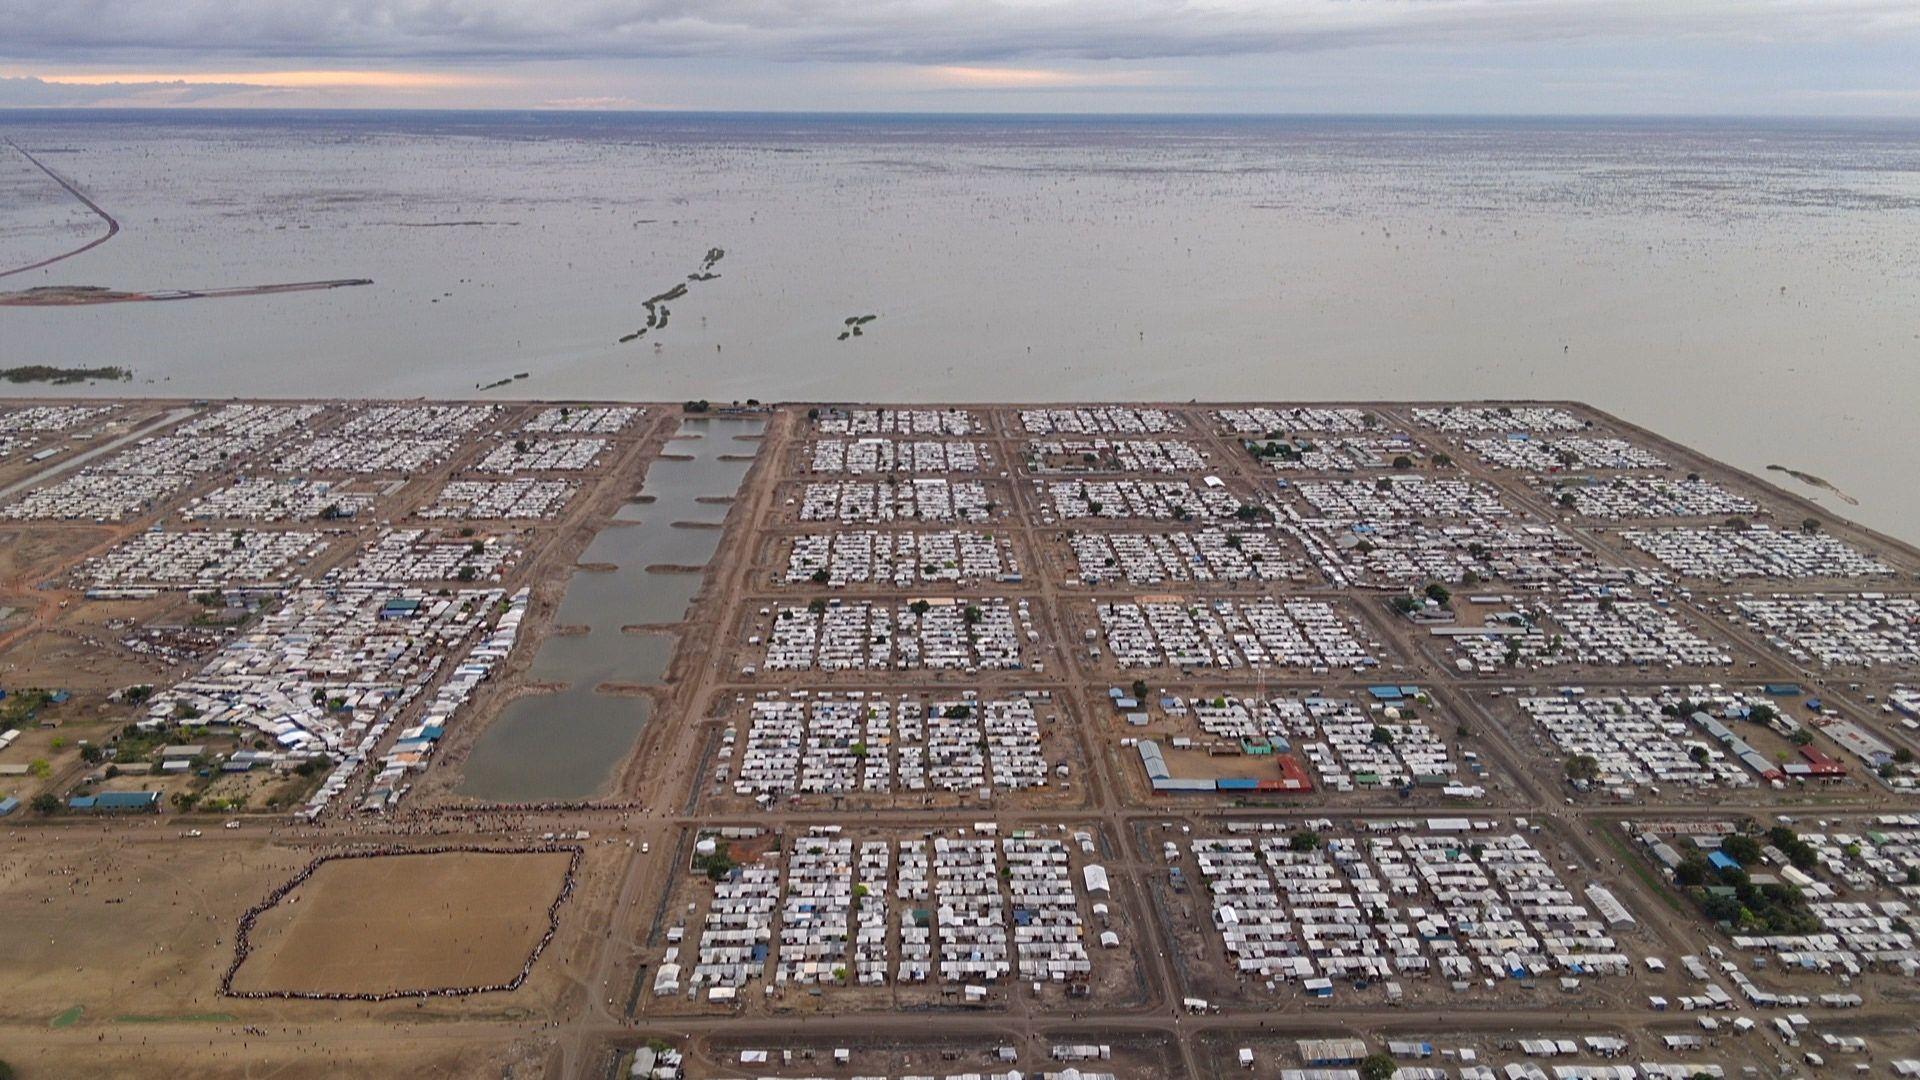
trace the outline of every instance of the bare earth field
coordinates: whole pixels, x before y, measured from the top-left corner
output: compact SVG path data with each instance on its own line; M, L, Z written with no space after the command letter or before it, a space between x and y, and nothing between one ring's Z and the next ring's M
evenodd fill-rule
M0 934L0 970L11 990L0 998L0 1017L42 1025L74 1005L95 1019L125 1014L173 1015L229 1010L219 993L220 975L231 956L234 927L244 909L298 869L308 857L296 849L212 840L191 849L162 842L157 822L138 832L121 829L110 840L96 827L67 828L54 833L5 830L0 845L0 904L7 930Z
M360 994L499 985L514 979L548 927L547 911L561 889L570 859L568 853L444 853L330 860L259 919L250 938L253 950L233 981L235 991Z

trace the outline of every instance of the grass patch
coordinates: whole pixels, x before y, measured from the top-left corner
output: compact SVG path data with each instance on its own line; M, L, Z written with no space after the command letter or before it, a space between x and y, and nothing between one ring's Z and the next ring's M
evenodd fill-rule
M75 1005L56 1015L49 1021L49 1026L53 1028L63 1028L70 1027L81 1019L85 1012L84 1005Z
M1631 849L1612 828L1603 828L1602 832L1608 843L1620 855L1622 860L1642 883L1671 909L1679 914L1688 914L1688 909L1658 876L1654 874L1649 864L1636 852Z

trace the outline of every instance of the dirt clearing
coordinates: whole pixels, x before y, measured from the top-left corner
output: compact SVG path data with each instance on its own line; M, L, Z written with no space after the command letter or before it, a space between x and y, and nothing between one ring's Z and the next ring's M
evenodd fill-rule
M258 918L249 939L251 949L232 981L234 992L371 995L500 986L520 976L549 928L549 912L564 887L572 858L569 852L500 852L454 851L329 860Z

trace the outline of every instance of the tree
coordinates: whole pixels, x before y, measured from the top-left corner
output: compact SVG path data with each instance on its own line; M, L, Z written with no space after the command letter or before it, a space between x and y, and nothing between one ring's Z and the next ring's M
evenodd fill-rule
M917 616L926 614L931 609L931 604L927 601L923 599L921 600L916 600L909 605L909 610Z
M1425 594L1436 603L1442 606L1448 605L1451 597L1450 591L1444 586L1436 581L1426 587Z
M1406 455L1398 455L1392 461L1392 466L1394 469L1403 470L1411 468L1413 463L1410 457Z
M1696 853L1683 860L1674 870L1674 879L1677 884L1685 888L1690 888L1702 885L1707 881L1711 871L1711 866L1705 858Z
M1575 782L1590 783L1596 782L1600 776L1599 762L1593 755L1579 754L1568 758L1565 763L1565 772L1568 779Z
M1316 850L1321 846L1322 839L1317 832L1310 830L1301 830L1291 835L1289 842L1291 849L1298 852L1304 852Z
M1144 700L1147 696L1149 689L1145 679L1135 679L1132 685L1133 696L1137 699Z
M1732 835L1723 838L1719 849L1730 857L1744 865L1756 864L1761 858L1760 846L1750 837L1742 835Z
M1397 1070L1397 1066L1393 1058L1388 1054L1377 1052L1369 1055L1361 1062L1359 1072L1363 1080L1390 1080Z
M1387 727L1376 725L1370 733L1370 741L1374 744L1390 747L1394 744L1394 735Z
M1801 526L1803 533L1812 534L1819 532L1822 528L1822 524L1818 518L1813 517L1808 517L1802 521Z
M831 578L829 570L822 568L814 572L811 576L811 580L817 584L826 584L830 582Z
M30 805L34 812L44 816L60 812L63 804L58 796L47 792L43 792L32 799Z

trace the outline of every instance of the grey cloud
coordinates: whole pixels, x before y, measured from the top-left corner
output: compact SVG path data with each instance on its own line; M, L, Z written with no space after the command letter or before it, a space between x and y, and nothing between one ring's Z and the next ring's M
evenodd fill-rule
M1920 36L1920 8L1910 0L1062 0L1038 5L1006 0L76 0L0 0L0 54L15 60L109 62L170 56L472 61L694 57L928 63L996 62L1023 59L1136 59L1280 53L1364 45L1432 45L1698 39L1742 41L1885 40L1891 35Z

